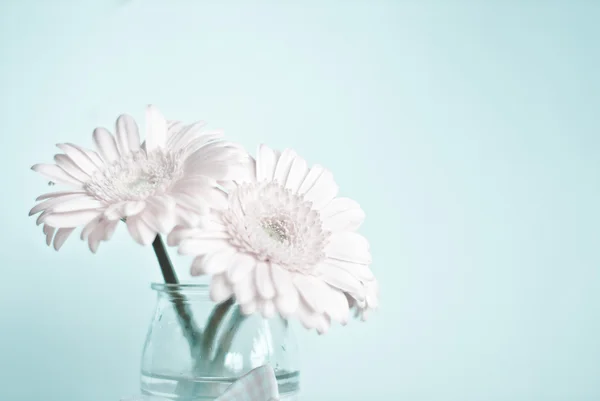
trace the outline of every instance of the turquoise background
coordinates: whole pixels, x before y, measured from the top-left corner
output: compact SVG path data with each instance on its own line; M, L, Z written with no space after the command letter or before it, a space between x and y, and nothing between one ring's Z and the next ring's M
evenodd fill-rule
M137 393L140 352L155 300L148 283L161 279L150 249L137 246L123 228L95 255L74 235L59 253L45 246L41 229L26 215L37 195L48 190L47 181L29 170L31 164L51 161L59 141L92 146L91 130L98 125L110 126L123 111L141 119L146 103L154 103L170 118L191 121L204 119L253 151L260 141L277 148L292 147L309 160L332 169L344 195L359 200L368 215L362 231L372 243L373 268L381 282L382 309L368 322L335 328L324 337L298 330L302 356L303 400L517 401L600 400L600 123L600 3L591 1L314 1L296 2L258 1L4 1L0 5L0 104L3 205L1 209L0 401L106 401ZM183 276L188 260L177 259Z

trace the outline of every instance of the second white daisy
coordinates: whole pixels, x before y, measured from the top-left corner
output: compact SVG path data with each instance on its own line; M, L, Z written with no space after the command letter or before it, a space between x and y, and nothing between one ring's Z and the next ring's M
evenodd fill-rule
M364 220L365 214L357 203L350 199L337 197L338 189L331 172L318 165L309 168L305 160L289 149L279 153L261 144L255 161L251 160L248 179L231 188L226 207L213 211L198 228L176 228L168 237L169 245L179 245L179 253L196 256L190 272L194 275L208 274L213 276L211 282L211 296L214 302L221 302L233 296L240 305L243 313L248 314L257 311L267 318L277 313L286 318L295 316L307 327L323 333L327 331L332 320L345 324L349 317L349 304L346 295L361 303L365 302L365 283L374 280L370 267L371 257L368 240L355 232Z

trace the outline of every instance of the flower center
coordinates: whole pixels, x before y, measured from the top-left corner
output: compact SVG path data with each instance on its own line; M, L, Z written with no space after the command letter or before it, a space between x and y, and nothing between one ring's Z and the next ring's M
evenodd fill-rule
M294 234L292 234L290 229L291 223L286 220L282 218L274 217L266 217L261 220L261 226L267 235L271 238L281 243L289 243L290 237Z
M325 259L324 248L328 240L329 232L323 230L319 213L311 209L312 204L276 183L243 184L229 194L230 206L223 214L224 221L226 221L233 245L255 255L260 260L274 262L289 270L310 274L318 263Z
M103 171L96 172L91 179L85 186L87 191L98 199L111 203L122 201L143 200L150 196L163 193L168 190L173 183L183 175L179 154L157 150L147 155L143 149L121 158Z

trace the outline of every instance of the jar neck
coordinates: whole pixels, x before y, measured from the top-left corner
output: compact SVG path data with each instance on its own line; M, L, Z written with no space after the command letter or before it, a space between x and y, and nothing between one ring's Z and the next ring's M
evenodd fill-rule
M209 290L209 286L205 284L176 284L154 283L150 286L157 294L159 299L163 300L174 301L181 300L201 302L210 302Z

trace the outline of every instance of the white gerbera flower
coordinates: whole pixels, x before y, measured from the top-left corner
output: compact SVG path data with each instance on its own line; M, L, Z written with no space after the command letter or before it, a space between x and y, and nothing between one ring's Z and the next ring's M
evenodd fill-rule
M249 314L257 311L267 318L278 312L284 317L297 316L306 328L315 328L320 333L326 332L332 320L345 324L349 318L349 304L345 294L360 302L365 301L365 289L363 283L375 279L370 269L371 258L368 240L355 232L364 220L365 214L356 202L347 198L337 198L338 188L331 173L320 166L308 167L306 161L289 148L280 154L261 144L255 163L252 159L249 178L230 190L227 208L212 212L200 228L175 228L168 239L170 245L179 244L179 253L196 256L191 268L192 275L211 274L211 296L214 302L221 302L234 295L243 313Z
M31 169L44 175L53 182L67 185L71 189L45 194L36 199L40 202L30 211L30 215L40 213L36 224L44 224L47 244L58 250L76 227L83 226L81 238L86 239L92 252L96 252L100 242L108 240L114 232L120 220L125 219L129 232L138 243L145 245L152 243L158 233L169 233L175 225L195 224L195 220L208 209L208 203L218 202L221 198L226 201L226 195L217 188L217 181L226 180L232 171L247 155L242 149L219 140L222 135L219 131L207 132L202 131L203 121L186 126L179 122L168 122L154 106L148 106L146 114L146 141L141 144L137 125L133 118L127 115L120 116L116 123L116 138L104 128L96 128L92 137L99 153L71 144L56 145L65 153L54 156L55 164L36 164Z

